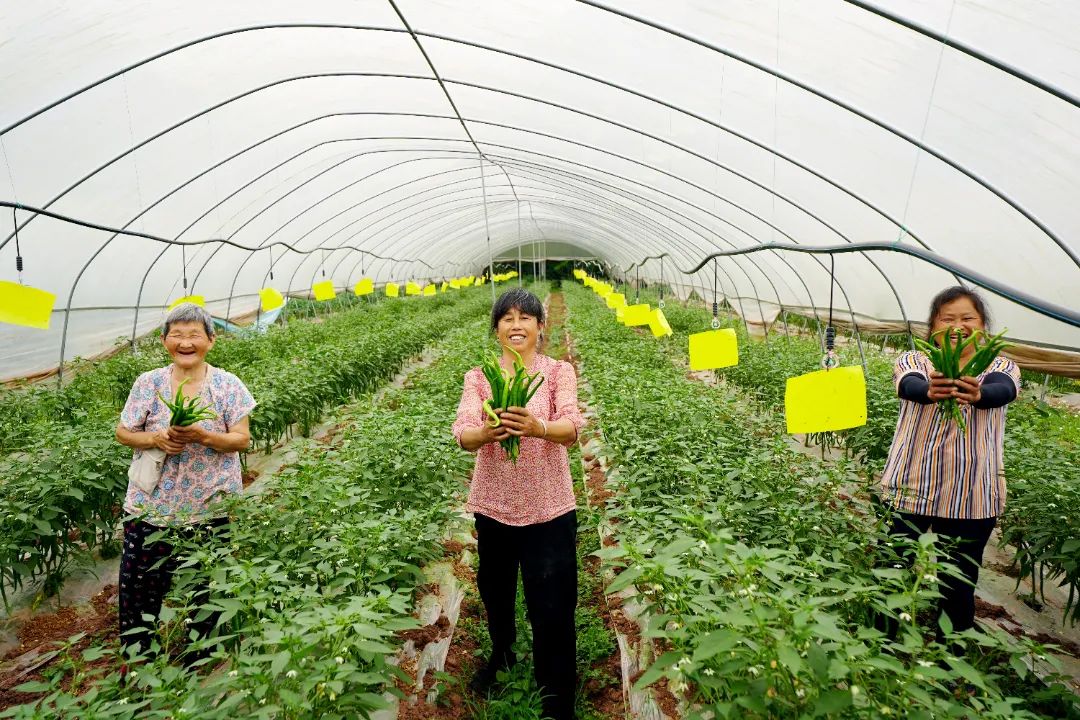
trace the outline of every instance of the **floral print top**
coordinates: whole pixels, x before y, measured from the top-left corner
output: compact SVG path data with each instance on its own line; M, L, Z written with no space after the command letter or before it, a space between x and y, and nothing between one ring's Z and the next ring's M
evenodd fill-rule
M189 443L179 455L167 455L160 480L150 497L130 481L124 503L125 513L142 516L143 521L156 525L190 524L204 520L212 515L211 504L228 493L239 493L242 489L241 469L238 452L223 453L196 443ZM171 383L172 365L141 374L133 385L120 418L121 424L130 431L156 432L168 427L171 413L159 396L172 397L175 393ZM251 413L257 404L242 381L233 374L208 365L207 378L200 392L202 403L210 406L219 417L199 422L200 426L210 431L222 433ZM134 458L138 458L142 451L134 450Z
M517 464L512 463L499 443L489 443L478 449L467 505L467 511L482 514L506 525L520 526L543 523L576 509L567 447L540 438L526 437L521 439L520 453ZM537 353L528 369L529 373L542 372L545 380L527 406L533 415L548 422L568 419L578 431L586 424L578 406L576 373L572 365ZM466 373L463 392L452 431L458 443L464 430L481 427L487 417L482 407L483 401L492 398L491 389L481 369L477 367Z

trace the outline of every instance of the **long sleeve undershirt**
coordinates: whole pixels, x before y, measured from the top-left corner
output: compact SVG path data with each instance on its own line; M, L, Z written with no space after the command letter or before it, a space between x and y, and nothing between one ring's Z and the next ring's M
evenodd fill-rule
M1017 393L1015 384L1010 376L1001 372L993 372L984 377L981 383L981 400L973 405L979 409L990 409L1004 406L1016 399ZM928 404L932 402L928 396L930 385L929 381L918 373L912 372L904 376L899 383L898 394L900 398L921 404Z

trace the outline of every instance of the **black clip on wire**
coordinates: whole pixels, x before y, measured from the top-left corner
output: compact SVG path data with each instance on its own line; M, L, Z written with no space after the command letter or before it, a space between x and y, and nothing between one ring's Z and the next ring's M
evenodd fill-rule
M821 361L822 368L826 370L830 370L839 366L840 362L835 350L835 328L829 324L826 329L826 351Z
M18 284L23 285L23 279L22 275L24 268L23 258L21 252L20 241L18 235L18 228L16 212L16 209L13 205L12 210L14 231L16 246L16 264Z

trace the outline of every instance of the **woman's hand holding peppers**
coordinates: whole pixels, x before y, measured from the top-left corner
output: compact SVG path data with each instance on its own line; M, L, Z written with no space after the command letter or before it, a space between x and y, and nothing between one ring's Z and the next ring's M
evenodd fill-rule
M505 428L509 434L519 437L542 437L545 433L543 425L527 408L512 406L498 413L501 421L500 428Z
M973 405L981 400L981 385L978 379L970 376L963 376L957 379L946 378L941 372L931 372L930 377L930 386L928 392L928 396L931 401L937 401L952 398L962 405Z
M981 400L981 386L978 379L970 376L963 376L955 381L955 392L954 396L959 404L964 405L973 405Z

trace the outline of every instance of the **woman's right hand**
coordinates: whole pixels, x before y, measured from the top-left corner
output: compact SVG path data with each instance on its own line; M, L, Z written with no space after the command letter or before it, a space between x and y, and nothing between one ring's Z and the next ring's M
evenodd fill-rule
M168 427L153 433L152 437L155 447L163 451L169 455L176 455L181 453L184 448L184 444L173 439L170 434Z
M512 436L505 425L500 425L493 428L485 422L483 429L483 434L484 444L495 442L500 442Z
M928 399L935 402L956 396L956 385L954 380L945 377L942 373L934 371L930 373L930 384L928 392Z

